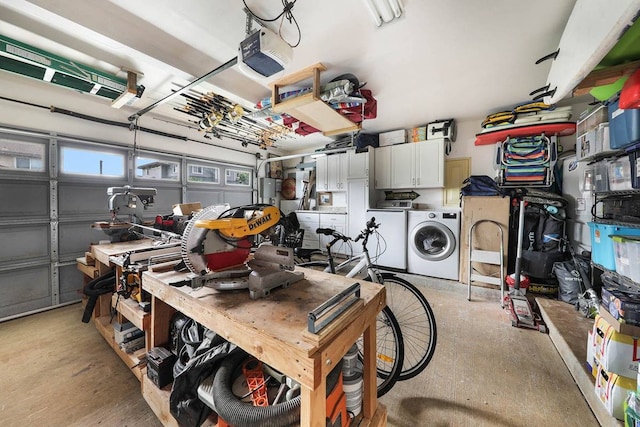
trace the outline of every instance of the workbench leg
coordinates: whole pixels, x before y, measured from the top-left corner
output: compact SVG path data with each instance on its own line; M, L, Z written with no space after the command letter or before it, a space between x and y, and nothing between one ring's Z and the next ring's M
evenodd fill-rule
M376 329L375 324L376 320L375 317L373 321L365 330L363 334L364 358L363 377L364 381L363 388L363 415L365 419L372 419L377 407L377 385L376 362Z
M151 348L166 345L169 341L169 326L171 318L176 311L174 308L152 295L151 306L151 326L149 331L150 335L146 341Z
M326 427L326 381L321 381L319 386L314 391L305 387L301 387L301 414L300 425L304 427L308 426L319 427Z

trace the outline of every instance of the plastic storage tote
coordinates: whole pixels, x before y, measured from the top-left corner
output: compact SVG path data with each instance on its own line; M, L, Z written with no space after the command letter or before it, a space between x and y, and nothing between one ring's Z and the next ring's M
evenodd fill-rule
M631 169L628 156L623 156L609 163L608 168L608 172L609 190L612 191L632 190L631 179Z
M612 235L609 237L613 240L615 257L616 272L627 277L635 282L640 283L640 236L620 235Z
M610 144L612 149L621 149L640 141L640 109L632 109L624 110L619 108L619 102L618 95L609 102L608 111L609 116Z
M612 271L616 270L614 249L613 244L613 240L608 236L613 235L640 236L640 228L625 227L623 226L598 223L594 222L589 222L591 236L592 256L592 262Z
M604 192L609 191L608 166L608 160L601 160L594 164L592 178L593 176L593 182L594 188L596 192Z

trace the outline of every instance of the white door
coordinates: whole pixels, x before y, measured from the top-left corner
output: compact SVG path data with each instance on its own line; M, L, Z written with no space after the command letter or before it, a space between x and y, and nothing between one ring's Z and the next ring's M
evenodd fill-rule
M404 144L394 145L391 155L392 188L410 188L415 187L415 143L406 143Z
M344 176L347 176L344 172L345 167L343 165L347 166L343 160L343 154L334 154L326 157L327 167L327 191L344 191Z
M316 191L328 191L327 172L327 166L328 168L327 160L327 156L316 157L316 175L315 179L316 183Z
M419 188L440 188L444 186L444 140L436 140L421 142L416 144L416 181L415 186Z
M374 173L375 179L375 189L387 189L391 188L391 152L392 146L385 146L374 149L376 150L374 163L375 165Z
M373 149L370 151L358 153L354 150L349 150L347 153L347 179L364 178L368 177L369 167L369 157L371 152L373 152Z

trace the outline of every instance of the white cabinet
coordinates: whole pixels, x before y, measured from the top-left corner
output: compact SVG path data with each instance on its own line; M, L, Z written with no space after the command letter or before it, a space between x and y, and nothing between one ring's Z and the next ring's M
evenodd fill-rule
M315 158L316 164L316 174L315 179L316 191L328 191L327 172L327 156L322 156Z
M415 169L416 183L415 187L424 188L440 188L444 187L444 140L440 139L412 144L416 147L416 164Z
M316 158L316 191L346 191L347 165L347 153L340 153L331 155L323 156Z
M316 231L320 224L320 215L318 212L300 211L296 211L296 216L300 225L300 229L304 230L304 234L303 238L302 247L306 249L320 249L319 237Z
M346 221L347 215L341 214L320 213L319 218L321 228L330 228L344 234L346 233ZM324 251L327 243L331 242L333 238L332 236L319 235L320 248ZM332 252L338 254L345 253L344 245L338 244L332 248Z
M374 163L375 189L388 189L392 188L391 183L391 151L394 146L384 146L375 149L376 153Z
M357 179L369 177L369 172L370 166L373 162L372 158L374 157L375 150L372 148L365 152L358 153L354 150L349 150L347 153L347 179Z
M416 181L416 143L406 143L392 146L391 161L391 184L392 188L414 188Z
M437 188L444 187L444 139L439 139L413 143L400 144L376 149L380 150L384 149L384 153L380 151L376 154L375 171L377 189Z

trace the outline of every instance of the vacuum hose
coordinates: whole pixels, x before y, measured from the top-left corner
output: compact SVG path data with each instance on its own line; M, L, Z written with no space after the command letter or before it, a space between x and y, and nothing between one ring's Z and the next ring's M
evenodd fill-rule
M253 427L259 425L263 427L283 427L299 423L301 398L299 396L279 404L267 406L254 406L250 403L243 402L234 395L231 388L234 379L233 374L236 369L248 356L246 352L239 350L228 355L222 362L214 378L212 395L218 415L227 423L236 427Z
M91 281L84 287L84 293L89 297L83 314L82 322L87 324L90 320L99 296L108 293L113 292L115 288L115 269Z

